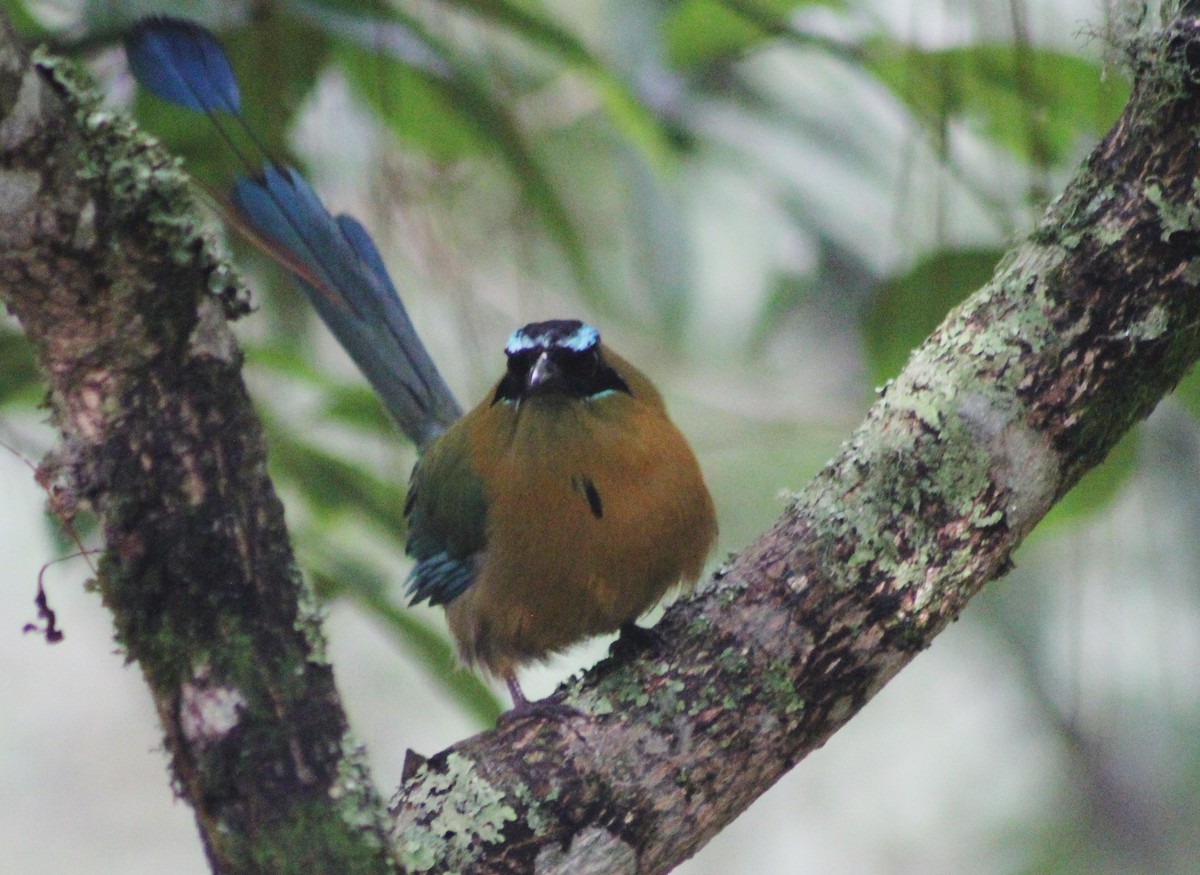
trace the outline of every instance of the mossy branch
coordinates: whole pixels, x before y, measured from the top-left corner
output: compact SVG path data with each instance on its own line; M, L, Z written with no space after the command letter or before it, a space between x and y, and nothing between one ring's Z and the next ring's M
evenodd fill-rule
M245 308L237 285L199 232L184 178L173 159L134 130L127 117L106 110L70 67L50 57L29 58L0 19L0 297L21 322L48 379L50 407L63 444L39 469L62 516L87 505L100 521L105 547L96 583L115 620L117 642L144 673L162 724L176 788L192 804L211 865L219 872L392 872L382 806L366 774L365 756L350 736L325 655L313 595L304 587L288 544L281 506L267 477L264 440L240 376L241 357L225 319Z
M1200 21L1185 17L1140 44L1136 87L1123 117L1032 234L1004 259L991 283L954 311L913 357L842 451L797 498L787 513L713 580L669 611L660 627L667 643L653 653L619 652L555 694L580 715L511 720L414 766L393 801L392 847L408 871L663 872L690 856L811 750L822 744L963 609L982 585L1003 573L1016 546L1055 502L1176 384L1200 352L1200 148ZM128 655L139 662L158 704L178 786L194 806L211 859L221 871L376 871L391 866L376 805L338 703L309 596L295 570L277 502L264 472L262 439L238 375L240 360L223 321L241 297L194 227L176 167L117 117L97 109L48 58L35 70L8 43L0 65L0 295L22 322L46 369L63 446L42 468L65 501L90 504L101 520L107 549L98 582Z
M580 710L578 719L513 722L454 746L414 768L391 803L401 862L417 871L665 872L692 855L810 751L820 746L961 612L976 591L1008 570L1012 553L1048 509L1181 379L1200 353L1200 19L1184 18L1138 42L1136 87L1122 117L1032 233L1003 259L990 283L957 308L914 354L840 453L796 498L788 512L697 593L669 609L659 628L668 644L654 655L608 659L557 693L554 700ZM474 832L451 826L464 821L478 826Z

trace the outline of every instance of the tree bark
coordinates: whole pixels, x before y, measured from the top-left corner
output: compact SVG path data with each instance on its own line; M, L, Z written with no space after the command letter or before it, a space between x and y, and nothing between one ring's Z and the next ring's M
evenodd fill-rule
M366 774L365 757L350 735L325 654L317 607L293 560L279 501L266 474L265 443L240 376L241 357L225 319L246 310L241 291L201 234L178 164L118 114L105 109L69 65L44 55L30 60L0 18L0 296L20 321L48 377L50 406L63 443L39 468L54 510L68 523L76 508L88 506L100 520L105 548L95 584L114 617L118 644L141 668L156 704L177 790L192 804L211 865L217 872L382 872L392 870L382 806Z
M810 751L817 748L958 614L983 584L1004 574L1013 551L1047 510L1177 383L1200 353L1200 148L1200 20L1192 3L1177 20L1135 45L1136 85L1125 113L1031 235L1006 255L990 283L956 309L913 356L839 454L799 495L779 521L708 582L668 611L660 627L665 642L647 652L628 645L554 694L553 701L577 709L509 720L413 766L392 802L391 845L403 868L413 872L665 872L695 852ZM214 867L224 871L351 871L388 866L378 813L358 752L348 741L310 596L299 581L263 463L263 443L237 373L240 359L222 321L242 300L188 219L178 171L116 116L97 109L52 61L31 69L9 47L0 61L0 293L36 344L64 445L43 467L57 488L57 507L90 504L101 520L107 547L98 583L128 655L140 663L157 701L179 789L192 803Z

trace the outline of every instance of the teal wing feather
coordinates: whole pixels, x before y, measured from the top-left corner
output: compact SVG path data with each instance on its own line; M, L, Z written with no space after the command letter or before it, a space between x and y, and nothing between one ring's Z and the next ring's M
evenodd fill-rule
M414 468L405 507L408 530L406 552L417 560L407 582L411 604L427 601L432 605L444 604L453 600L473 583L487 537L487 502L482 482L470 466L469 453L451 451L461 432L453 428L431 445Z

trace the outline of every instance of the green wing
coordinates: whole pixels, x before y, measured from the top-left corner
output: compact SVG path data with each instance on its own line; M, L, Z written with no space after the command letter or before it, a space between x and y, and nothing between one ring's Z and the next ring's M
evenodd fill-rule
M474 581L478 556L486 545L487 504L482 482L471 467L465 428L452 427L431 444L414 468L404 511L408 524L406 552L418 560L407 582L411 605L427 600L432 605L446 604L459 595Z

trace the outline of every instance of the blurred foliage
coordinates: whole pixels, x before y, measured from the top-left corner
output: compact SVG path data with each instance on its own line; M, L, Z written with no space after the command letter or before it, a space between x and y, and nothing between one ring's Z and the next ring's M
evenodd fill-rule
M863 320L863 339L872 381L878 385L900 372L912 350L939 325L951 309L990 280L1002 250L989 248L978 250L955 250L935 252L924 258L907 271L880 284Z
M563 131L586 121L590 136L583 148L614 150L602 179L632 174L642 207L628 211L630 250L685 256L672 184L702 150L707 132L695 107L736 99L760 113L787 113L751 78L737 78L738 58L780 51L780 45L819 54L836 42L793 23L796 13L816 8L853 18L864 13L848 3L775 0L683 0L641 20L657 30L637 37L661 43L639 68L598 33L576 33L550 10L533 3L460 0L442 5L320 1L226 6L205 20L218 30L239 75L249 124L266 152L292 161L290 134L321 76L335 68L364 108L395 136L394 148L414 151L434 166L478 162L506 168L513 202L533 204L548 244L562 252L585 299L608 311L602 298L621 296L615 284L630 277L593 269L612 254L612 241L584 228L591 183L584 162L591 160ZM956 117L1032 166L1062 162L1111 123L1126 93L1124 86L1105 85L1097 61L1015 43L979 43L939 50L920 49L877 28L855 45L842 39L837 60L856 67L907 107L917 124L940 138ZM792 310L823 294L857 294L865 299L860 328L870 380L877 385L899 370L910 351L954 304L987 280L1002 247L916 251L868 290L832 289L815 275L780 269L768 282L778 290L765 298L753 348L762 350ZM397 520L403 488L353 460L298 436L285 419L269 418L275 470L296 488L318 518L336 519L352 509L403 548ZM389 427L364 388L322 378L289 337L289 343L253 353L251 362L326 393L322 418L369 434L386 434ZM206 124L143 94L135 95L134 110L210 186L224 186L238 169L236 158ZM149 10L183 13L179 4L97 2L83 5L79 19L57 30L37 24L39 7L5 0L17 24L94 53ZM564 82L588 88L594 101L583 116L541 136L520 118L519 107ZM0 400L31 399L36 381L28 356L14 335L2 334L5 368L0 377ZM651 276L646 286L658 289L659 332L670 338L691 317L692 303L680 296L685 273L673 281ZM1096 490L1078 490L1070 512L1086 512L1111 498L1115 485ZM674 91L672 100L650 100L655 76ZM788 211L802 221L810 207L795 203ZM554 149L572 157L566 173ZM667 60L680 73L668 73L654 57ZM629 266L653 270L652 257ZM860 265L857 277L875 275Z
M1020 44L982 45L929 51L883 41L870 44L865 54L866 66L934 133L939 135L956 119L978 127L984 135L1037 166L1053 165L1076 155L1082 137L1098 138L1106 132L1128 98L1128 85L1121 80L1109 80L1097 61Z
M1056 503L1037 530L1036 537L1052 536L1060 524L1068 525L1095 514L1107 506L1120 494L1120 490L1137 471L1140 430L1135 428L1125 435L1109 453L1103 464L1087 472L1071 490Z
M813 6L844 7L844 3L837 0L717 0L682 0L673 4L663 29L667 56L673 65L682 68L694 68L739 55L761 45L765 40L785 34L802 35L800 31L793 31L787 17L800 7Z
M1200 369L1194 369L1183 379L1173 395L1194 417L1200 418Z
M1128 83L1105 69L1096 47L1049 44L1015 25L938 26L931 6L923 6L916 33L900 32L884 4L857 0L611 0L580 3L498 0L230 2L205 5L204 22L218 31L240 75L250 123L270 153L319 171L338 150L371 207L390 263L420 325L433 324L452 382L482 391L497 364L492 351L512 324L554 308L603 315L603 326L652 360L657 349L667 394L690 399L691 432L722 506L761 507L763 521L778 510L772 492L751 500L740 491L749 482L794 489L813 470L784 474L786 459L748 436L772 432L771 444L828 443L830 431L850 429L877 386L897 373L914 347L965 297L987 281L1013 230L1027 228L1050 189L1112 124L1128 94ZM371 615L481 723L494 718L497 700L478 679L456 670L445 636L403 607L402 508L410 450L399 448L379 406L318 329L295 317L296 296L269 291L248 330L249 366L270 435L272 470L286 495L305 565L325 598L349 599ZM89 59L118 95L130 89L116 54L121 29L151 10L195 15L194 4L93 0L74 9L5 0L2 5L21 29ZM1064 541L1118 501L1145 469L1146 442L1135 432L1058 506L1046 538ZM205 123L138 93L132 109L209 187L223 188L238 168ZM28 350L9 328L0 328L0 406L31 406L41 392ZM1034 662L1033 613L1004 632L1014 651ZM1063 846L1052 871L1093 871L1083 849ZM1192 375L1178 392L1183 408L1200 417L1200 379ZM356 552L345 545L350 530L373 548ZM802 399L789 408L767 389Z
M38 403L44 394L44 389L32 350L22 334L18 333L13 326L0 322L0 411L11 405L29 407Z
M413 659L438 679L449 695L484 726L493 725L502 711L499 699L479 676L459 666L451 645L444 634L398 603L387 580L372 565L343 551L337 554L326 552L310 554L306 551L301 557L319 595L324 599L345 598L359 606L383 626L407 657Z

